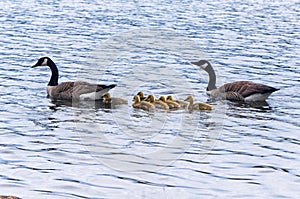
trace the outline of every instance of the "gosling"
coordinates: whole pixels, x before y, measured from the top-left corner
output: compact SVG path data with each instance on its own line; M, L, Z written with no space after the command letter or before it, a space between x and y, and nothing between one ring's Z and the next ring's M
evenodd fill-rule
M152 105L153 103L155 107L159 109L163 109L168 110L169 108L168 104L166 103L155 99L154 95L150 94L152 95L150 95L144 100L150 102Z
M168 96L167 96L166 100L168 101L172 101L175 102L179 104L181 108L186 109L188 107L189 103L190 102L178 100L174 100L172 96L170 95Z
M111 97L110 93L105 93L103 96L103 103L107 104L118 105L124 104L128 104L128 101L124 99L120 98L117 98Z
M142 101L146 99L146 98L143 92L141 91L136 94L140 97L141 102Z
M165 103L169 106L169 109L179 109L180 107L180 103L179 105L178 103L168 100L168 102L164 96L160 96L159 101L161 101Z
M149 102L145 101L141 101L139 95L135 95L133 99L134 103L132 104L133 108L143 109L144 110L148 111L152 109L155 109L155 106Z
M194 99L193 96L189 95L184 101L185 101L189 102L189 106L188 107L189 110L197 110L201 111L206 110L212 110L212 106L206 103L202 102L200 102L194 103Z

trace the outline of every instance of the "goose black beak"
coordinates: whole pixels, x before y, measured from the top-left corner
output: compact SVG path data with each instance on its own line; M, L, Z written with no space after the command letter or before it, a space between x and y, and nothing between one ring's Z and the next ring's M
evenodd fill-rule
M34 64L36 65L31 66L31 68L34 68L38 66L38 63Z
M207 61L205 60L201 60L199 61L193 62L189 62L192 64L200 67L205 70L207 67L208 66L211 64Z

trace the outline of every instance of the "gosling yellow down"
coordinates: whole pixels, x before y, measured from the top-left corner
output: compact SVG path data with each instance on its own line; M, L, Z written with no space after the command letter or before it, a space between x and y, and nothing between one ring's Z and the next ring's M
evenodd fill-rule
M145 100L146 98L143 92L141 91L136 94L139 96L139 97L141 101Z
M182 109L183 107L184 109L188 107L189 103L189 102L186 101L176 100L173 99L173 96L169 95L170 96L167 96L166 100L168 101L172 101L178 103Z
M139 96L137 95L135 95L133 99L133 101L134 101L132 105L134 109L135 108L146 110L148 111L152 109L155 109L155 106L149 102L145 101L141 101Z
M145 100L151 103L152 104L154 104L156 108L161 109L163 109L168 110L169 108L168 104L162 101L156 100L154 96L154 94L153 96L152 94L148 96Z
M200 102L194 103L194 99L193 96L189 95L184 101L185 101L189 102L189 106L188 107L189 110L212 110L212 106L206 103L202 102Z
M110 93L105 93L103 96L103 103L107 104L118 105L124 104L128 104L128 101L124 99L120 98L111 97Z
M160 96L159 101L161 101L165 103L169 106L169 109L176 109L180 108L180 104L177 103L169 100L167 101L165 97L164 96Z

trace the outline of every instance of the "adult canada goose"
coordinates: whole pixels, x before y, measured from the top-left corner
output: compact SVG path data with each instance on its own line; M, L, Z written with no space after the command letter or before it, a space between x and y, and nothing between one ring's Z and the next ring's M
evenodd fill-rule
M194 98L190 95L184 100L190 103L189 104L188 109L191 110L212 110L212 106L206 103L200 102L194 103Z
M176 109L180 108L180 104L177 103L172 101L167 101L165 97L164 96L160 96L160 98L158 100L163 102L167 104L169 107L169 109Z
M187 108L189 104L190 103L186 101L176 100L173 99L173 96L169 95L168 97L167 95L166 101L171 101L175 102L179 104L181 108Z
M168 110L169 108L168 104L166 103L155 99L154 95L150 94L152 95L150 95L144 100L150 102L152 105L153 103L155 107L159 109L163 109Z
M224 84L224 85L218 88L216 86L216 76L214 70L209 62L205 60L201 60L197 62L190 62L193 64L199 66L206 71L209 75L209 80L208 85L206 90L208 95L212 98L215 99L220 99L218 98L225 99L235 101L265 101L271 94L279 89L262 84L255 83L250 81L238 81L231 83Z
M149 111L150 110L155 108L155 106L149 102L145 101L141 101L139 95L135 95L133 99L134 103L131 105L135 108L137 108Z
M110 93L105 93L103 96L103 103L106 103L116 105L124 104L128 104L128 101L124 99L120 98L111 97Z
M70 82L66 82L59 84L58 83L59 74L58 69L54 62L48 57L41 57L36 64L31 67L34 68L40 66L49 66L52 74L49 82L47 86L47 93L50 98L56 100L96 100L101 99L104 93L108 92L108 91L116 86L115 84L109 85L92 84L87 82L81 81Z

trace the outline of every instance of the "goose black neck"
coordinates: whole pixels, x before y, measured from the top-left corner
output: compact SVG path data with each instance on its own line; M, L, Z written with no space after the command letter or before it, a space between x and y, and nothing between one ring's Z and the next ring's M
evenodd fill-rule
M209 75L209 80L207 88L207 91L209 91L213 90L217 88L216 85L216 76L215 72L210 63L208 63L208 65L205 70L206 70Z
M50 59L48 61L48 66L50 67L52 75L51 73L51 77L49 82L48 85L49 86L54 86L58 85L58 80L59 74L58 69L54 62Z

